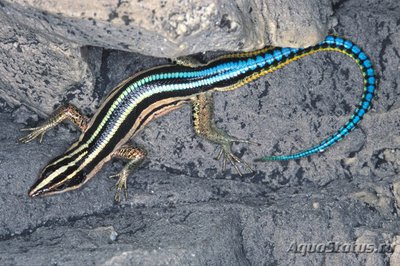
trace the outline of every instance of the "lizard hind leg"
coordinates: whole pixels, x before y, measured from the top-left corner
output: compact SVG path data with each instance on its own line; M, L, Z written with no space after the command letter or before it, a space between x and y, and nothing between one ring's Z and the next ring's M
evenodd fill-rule
M249 164L237 157L232 151L232 143L244 143L257 144L247 140L239 139L235 137L231 136L222 130L216 127L213 121L213 97L211 93L204 93L196 96L192 99L193 111L193 119L194 127L196 134L203 138L220 146L220 151L215 159L219 160L222 159L223 169L225 171L227 162L231 164L235 169L239 175L243 175L239 168L237 164L242 164L249 172L253 172L253 171Z
M207 65L207 62L199 58L192 55L188 55L190 56L183 56L177 57L171 60L175 64L187 67L191 67L194 68L203 66Z

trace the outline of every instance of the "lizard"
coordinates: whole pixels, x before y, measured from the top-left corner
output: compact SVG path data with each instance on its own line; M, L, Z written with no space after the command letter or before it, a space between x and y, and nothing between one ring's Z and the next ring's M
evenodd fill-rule
M36 181L27 193L32 197L56 194L76 189L87 182L113 157L128 159L128 162L119 173L113 176L117 178L115 200L120 202L123 191L127 197L127 181L129 174L141 164L146 156L146 151L142 148L126 144L129 140L135 136L151 121L186 104L193 104L193 123L196 134L205 139L219 145L221 149L217 159L223 158L224 166L228 161L240 172L236 164L242 164L251 171L250 166L235 155L231 150L232 142L250 142L230 135L217 127L213 121L213 92L234 90L303 57L322 51L337 52L347 55L357 63L363 76L363 91L360 102L347 122L333 134L310 148L288 155L275 155L262 157L257 161L294 160L324 151L339 141L353 130L370 108L376 89L376 77L372 62L359 46L348 40L337 36L327 36L322 42L306 48L270 47L251 52L239 52L221 56L205 64L195 63L184 59L175 64L163 65L146 70L129 77L116 86L108 95L90 120L85 116L71 103L59 108L44 122L37 127L22 129L30 132L18 140L24 144L40 136L40 142L45 132L67 119L77 126L82 132L78 140L66 151L49 162L43 169Z

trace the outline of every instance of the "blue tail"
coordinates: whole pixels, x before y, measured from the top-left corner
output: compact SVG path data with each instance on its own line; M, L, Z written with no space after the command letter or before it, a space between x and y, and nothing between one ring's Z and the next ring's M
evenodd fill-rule
M257 161L289 160L302 158L325 150L329 147L333 145L351 132L361 120L362 118L369 109L376 89L376 82L375 73L370 60L368 57L358 46L351 42L342 38L334 36L328 36L325 40L314 47L310 48L314 51L337 51L352 57L358 65L363 75L364 85L364 91L359 105L347 123L343 126L333 135L325 139L321 143L310 148L293 154L288 155L266 156L256 160Z

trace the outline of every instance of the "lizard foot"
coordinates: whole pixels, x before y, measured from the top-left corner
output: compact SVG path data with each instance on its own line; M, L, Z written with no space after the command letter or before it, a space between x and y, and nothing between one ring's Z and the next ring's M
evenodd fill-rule
M23 143L27 143L33 140L38 137L40 137L39 142L42 143L43 137L45 133L49 128L47 125L43 125L41 126L30 128L25 128L20 130L23 131L29 131L31 132L27 135L18 139L19 142Z
M118 178L117 182L116 183L112 188L116 188L116 192L114 198L114 199L116 202L120 202L122 198L121 194L123 193L125 197L126 200L128 196L127 181L129 174L128 172L123 169L122 171L117 174L113 175L112 174L109 178L113 179Z
M247 162L244 161L239 158L235 155L233 153L231 147L232 143L236 142L237 143L247 143L259 145L258 143L253 142L246 140L239 139L231 137L222 143L220 143L220 150L216 158L214 159L218 160L222 159L223 169L223 171L225 171L227 162L229 162L235 169L237 173L241 176L243 176L243 175L238 165L242 165L251 173L255 172L254 171Z

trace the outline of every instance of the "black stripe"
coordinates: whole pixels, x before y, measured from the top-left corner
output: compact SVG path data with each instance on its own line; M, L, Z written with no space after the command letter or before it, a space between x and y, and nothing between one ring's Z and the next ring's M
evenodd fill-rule
M62 184L58 187L57 186L57 190L64 190L64 189L77 186L81 184L85 181L87 174L88 173L84 170L82 170L75 174L75 175L73 178L68 180Z
M53 159L49 162L44 170L53 172L54 171L76 159L78 157L84 152L88 149L83 149L83 150L77 153L71 157L69 158L65 158L63 157L65 157L73 153L73 150L68 151L65 153ZM60 160L58 159L62 159L60 162L56 163L57 164L52 165L55 161ZM78 147L80 148L79 145ZM74 150L76 150L75 148Z
M83 158L76 162L72 165L70 166L64 171L49 182L45 187L50 187L65 180L68 176L78 169L81 164L85 159L87 155L85 156L83 156ZM54 170L45 168L41 177L44 178L48 176L48 174L50 174L54 172ZM76 175L75 176L71 179L75 179Z
M97 128L116 99L118 99L122 93L124 91L132 84L148 76L155 74L170 72L190 71L190 68L186 68L179 66L166 66L161 68L151 69L140 74L133 78L123 86L119 90L111 99L107 98L104 100L109 102L100 110L97 116L96 121L94 121L90 128L88 128L82 141L80 142L82 143L86 142L88 138L93 135Z
M167 66L159 68L151 69L140 74L128 82L123 86L119 90L112 98L106 98L107 103L99 112L96 119L91 126L87 131L84 137L80 143L85 143L94 133L101 122L112 105L129 86L134 83L148 76L155 74L165 73L180 72L185 72L200 71L218 66L218 65L230 62L236 62L242 60L246 60L249 58L243 57L236 58L223 58L219 60L213 62L208 65L197 67L199 68L193 68L176 65L177 66ZM137 90L143 90L150 86L157 86L169 84L181 84L203 79L205 77L192 77L194 78L176 79L167 79L157 80L147 84ZM262 70L258 67L256 70L252 71L242 74L235 78L219 82L210 86L202 88L198 88L198 92L204 91L213 88L224 87L232 85L255 72ZM285 60L280 61L284 62Z
M198 89L191 89L189 90L178 91L172 92L164 92L153 95L147 98L140 102L128 116L115 133L110 140L100 152L85 168L88 173L93 170L93 168L112 152L116 144L123 138L127 135L142 112L146 109L152 104L157 102L163 99L190 96L198 92ZM156 111L167 106L168 105L161 106L151 111L150 115ZM97 146L97 143L93 142L93 147ZM145 121L143 119L142 123Z
M228 80L223 80L210 85L189 89L164 92L160 92L152 95L139 102L114 134L110 140L100 152L97 157L90 162L85 169L88 173L100 162L111 153L117 143L127 135L142 112L148 108L151 105L161 100L172 98L182 98L187 97L213 89L231 86L255 73L276 66L267 64L262 68L257 68L254 70L246 72ZM185 84L192 81L188 79L161 79L145 84L139 89L144 90L154 87L171 84ZM100 124L112 103L121 93L115 95L99 114L97 119L92 126L92 131L88 131L82 141L82 143L86 142L91 136L90 133L95 131L96 127ZM190 71L190 68L174 67L169 66L164 69L157 69L146 72L129 82L130 84L146 76L158 73L165 73L167 69L168 72L181 71ZM89 154L99 145L104 133L105 134L109 134L105 131L109 123L114 123L117 119L110 117L106 124L101 131L96 137L92 143L91 148L89 148ZM225 58L204 67L197 68L192 70L198 71L207 68L213 67L222 63L232 62L236 62L239 60L245 60L246 58ZM139 125L139 128L150 115L166 106L163 105L158 107L153 110L143 119ZM117 118L122 112L122 108L116 108L113 115ZM284 58L278 63L284 63L288 58ZM123 102L121 106L125 106Z
M147 120L150 117L156 112L161 110L169 106L178 104L184 100L179 100L166 104L161 105L156 108L155 108L144 117L140 122L135 132L139 131L142 127L142 126Z
M160 100L173 97L182 97L194 95L194 94L204 92L213 89L227 87L233 85L254 73L259 72L272 66L267 65L263 68L257 68L254 70L241 74L234 78L220 81L210 85L190 89L168 92L161 92L153 95L145 99L134 108L132 112L138 114L130 120L129 126L135 122L140 113L150 105ZM236 62L243 59L241 58L227 59L223 58L217 62L214 62L210 65L194 69L169 66L164 69L157 69L146 72L129 82L130 84L146 76L162 72L166 72L165 69L170 72L179 71L187 71L194 70L198 71L207 68L213 67L220 64L228 62ZM86 133L81 143L87 142L103 119L108 110L121 93L119 93L114 96L100 112L96 120L91 127ZM145 84L139 89L143 91L153 87L172 84L178 84L176 85L185 84L190 82L193 80L185 79L162 79ZM104 132L107 126L104 126L101 132L98 134L93 142L97 142ZM123 112L117 108L112 115L118 117L120 112ZM110 117L106 124L111 123L116 119ZM288 59L284 58L280 63L284 62ZM124 107L124 103L122 103L120 107ZM201 79L205 77L194 78L197 79ZM124 87L130 86L128 84Z

